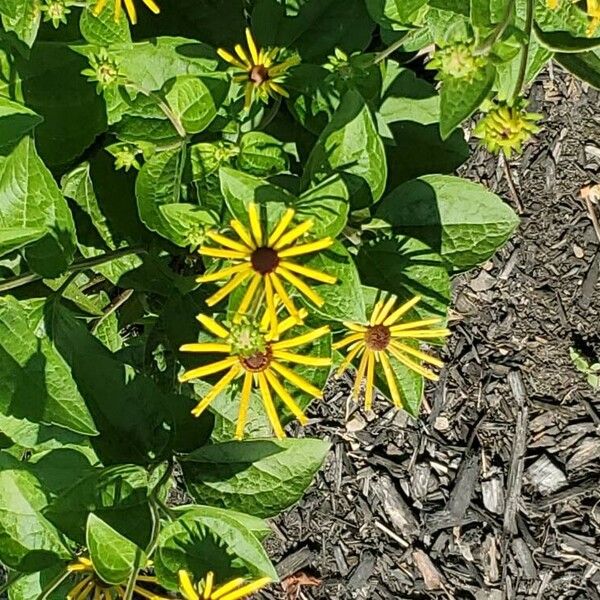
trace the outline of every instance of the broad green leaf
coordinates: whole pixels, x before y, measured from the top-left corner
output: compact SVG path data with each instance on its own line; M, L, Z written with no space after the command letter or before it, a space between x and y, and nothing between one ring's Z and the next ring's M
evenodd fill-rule
M239 169L248 173L259 176L267 176L287 170L289 161L282 142L267 134L259 131L252 131L243 135L239 144L239 154L236 160L236 164Z
M310 286L324 299L324 306L317 307L306 301L309 305L309 312L314 312L325 318L334 320L364 322L366 321L365 310L360 284L360 279L353 258L338 240L330 248L310 256L306 262L307 266L338 278L335 284L314 284Z
M41 117L27 107L22 105L7 98L0 96L0 147L8 146L19 140L29 131L42 121Z
M166 100L174 115L179 119L187 133L193 134L205 130L216 116L218 107L209 87L200 78L193 76L178 76L171 85L167 84ZM213 85L218 81L213 80Z
M4 7L0 8L0 12L2 16L2 24L5 31L13 32L19 39L31 48L35 41L41 21L41 7L38 0L3 0Z
M206 446L188 455L182 464L187 488L199 503L237 510L260 517L274 516L290 506L300 499L327 455L329 444L321 440L305 438L301 439L234 441Z
M534 29L536 37L540 44L549 50L554 52L567 53L579 53L600 48L600 37L576 37L567 32L557 31L552 32L544 31L538 27Z
M64 563L58 563L58 564L38 572L26 574L11 585L8 590L8 596L9 600L27 600L36 599L57 580L60 575L64 574ZM64 600L69 592L75 584L73 578L69 578L45 598L48 600Z
M69 558L70 554L55 527L41 513L47 505L47 498L38 479L29 469L28 465L4 452L0 452L0 560L8 567L26 572L37 571Z
M237 512L231 515L229 511L209 506L197 506L185 511L182 516L162 528L154 555L154 567L160 583L168 589L174 590L178 589L178 571L184 569L193 575L196 580L200 580L209 571L214 571L217 577L217 586L239 576L256 578L265 575L277 581L277 575L265 551L256 537L240 520Z
M62 447L67 444L74 444L83 443L84 439L81 435L64 428L51 425L46 425L30 421L26 419L0 413L0 431L14 443L22 448L32 450L40 450L59 447Z
M496 70L493 65L489 64L476 73L471 82L456 78L448 78L443 81L441 89L440 116L440 131L443 140L447 139L456 127L475 112L488 95L492 88L496 74Z
M27 136L6 156L0 156L0 228L20 228L45 229L45 235L40 239L26 248L25 255L31 268L39 274L49 277L56 277L65 270L72 259L75 247L73 220L64 198L51 174L37 154L32 140Z
M109 584L116 585L125 583L133 570L145 564L146 560L145 553L131 541L94 514L90 513L88 517L86 531L86 545L95 570L102 580Z
M0 256L14 251L40 239L47 234L47 229L39 227L8 227L0 230Z
M427 4L427 0L366 0L367 9L372 19L387 29L397 28L403 25L411 24L422 8Z
M550 9L546 2L537 2L536 6L534 31L538 40L550 50L561 52L577 52L589 50L596 46L600 45L600 33L596 32L594 36L589 36L590 20L585 12L576 2L560 2L556 9Z
M390 193L377 207L376 216L391 224L395 231L419 239L441 255L454 270L467 270L485 261L506 242L520 222L514 211L497 196L481 185L457 177L440 175L427 175L403 184Z
M252 13L252 28L260 45L284 47L296 49L305 61L317 62L324 59L337 47L348 53L365 49L370 41L374 25L370 19L363 2L358 0L303 0L299 2L280 3L276 0L257 0Z
M88 8L81 12L79 24L81 34L88 43L100 46L108 46L112 44L127 43L131 43L131 37L128 19L124 18L115 19L115 3L108 1L99 15L95 15L93 11Z
M44 324L44 311L43 300L20 302L10 296L0 297L0 409L3 415L26 419L31 422L57 425L84 434L93 435L97 433L94 421L73 377L72 371L56 349Z
M333 173L341 173L349 191L353 206L357 207L367 205L379 199L385 188L387 169L383 144L377 132L377 128L370 110L361 96L356 91L349 91L342 100L339 107L331 121L322 132L307 161L304 177L306 181L319 181Z
M596 89L600 89L600 51L592 51L573 54L567 54L557 53L554 59L571 73L580 79L586 82Z
M86 545L86 528L89 515L93 513L121 535L144 549L151 539L153 528L153 518L148 502L148 474L142 467L122 464L117 466L97 469L84 477L74 480L70 487L61 492L49 504L44 513L47 518L72 540L82 545Z
M382 237L363 244L356 259L362 283L396 294L400 301L406 301L417 295L423 298L415 310L421 318L436 316L445 317L450 300L450 281L445 262L422 241L398 235L391 237Z
M106 129L106 120L104 104L102 100L96 93L94 84L87 82L80 72L88 65L85 58L63 43L38 41L33 47L28 58L16 57L13 74L18 83L19 94L18 99L44 119L35 129L36 146L45 163L51 166L64 165L74 160L93 143L96 137ZM0 95L11 95L11 84L0 81Z

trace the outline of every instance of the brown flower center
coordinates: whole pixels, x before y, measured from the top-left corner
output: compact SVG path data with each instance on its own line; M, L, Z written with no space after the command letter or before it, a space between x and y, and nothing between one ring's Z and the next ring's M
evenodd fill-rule
M266 81L270 79L268 70L265 66L261 65L256 65L252 67L249 73L249 80L257 85L259 85Z
M365 333L365 342L370 349L377 351L385 350L389 345L391 338L391 333L389 327L388 327L381 324L370 327Z
M267 247L259 247L251 254L251 263L254 270L263 276L274 271L278 265L280 261L278 254L274 249Z
M251 356L245 358L240 356L240 362L247 371L255 372L257 373L266 370L270 364L272 357L272 350L270 346L267 346L264 352L258 352Z

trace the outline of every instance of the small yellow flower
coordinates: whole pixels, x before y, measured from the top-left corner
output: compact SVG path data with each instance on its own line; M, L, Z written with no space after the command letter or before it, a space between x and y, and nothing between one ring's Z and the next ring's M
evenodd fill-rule
M300 277L306 277L322 283L332 284L337 281L335 277L295 262L294 258L323 250L331 246L335 241L329 237L305 243L297 243L313 226L313 220L307 220L289 229L296 212L289 207L270 233L265 232L260 221L258 207L252 202L248 210L250 231L239 221L235 219L230 222L231 229L237 234L239 242L213 231L206 232L207 237L222 247L202 246L198 249L201 255L229 260L232 266L200 276L197 281L203 283L220 281L226 279L230 280L206 301L208 306L213 306L228 296L241 285L248 284L237 311L239 319L248 312L253 300L264 291L267 308L273 317L275 313L275 295L279 296L284 306L298 324L302 321L298 310L284 286L285 281L319 307L324 304L324 299ZM275 317L270 321L275 328Z
M123 1L125 5L127 13L132 24L137 24L137 15L135 5L133 0L114 0L114 20L119 21L122 11ZM99 16L106 6L108 1L109 0L97 0L92 11L95 16ZM160 9L154 0L142 0L145 5L155 14L160 14Z
M221 47L216 51L222 59L239 69L242 73L235 76L234 80L241 83L246 82L245 93L245 109L249 108L256 97L266 103L269 97L289 96L286 90L280 85L285 78L288 69L299 63L299 59L295 56L278 63L275 62L282 51L278 48L266 50L258 48L250 30L246 28L247 51L239 44L235 46L235 56Z
M511 107L507 105L501 105L494 108L479 120L474 129L474 135L482 140L482 144L491 152L496 154L502 151L509 159L513 152L520 153L524 144L530 140L532 136L541 130L535 123L543 116L536 113L530 113L518 107Z
M232 580L222 586L218 587L214 587L214 574L212 571L208 572L203 583L198 582L195 586L186 570L180 570L178 574L179 576L179 586L185 600L239 600L243 598L247 598L252 594L269 584L272 580L268 577L263 577L253 581L248 581L241 577Z
M333 349L340 349L347 346L349 351L337 371L337 376L341 375L355 359L360 359L352 394L354 398L358 399L362 382L365 381L365 410L371 410L374 393L375 370L377 365L381 365L395 407L402 407L402 400L390 359L395 360L429 380L437 380L438 376L411 358L413 357L438 367L443 367L442 361L406 344L402 340L421 340L448 336L450 332L447 328L432 329L427 326L441 322L441 318L431 318L410 322L398 323L402 316L415 306L422 299L417 296L395 309L397 298L392 295L386 302L380 301L375 305L368 325L345 321L344 326L349 330L349 334L333 345Z
M92 562L89 558L81 556L72 562L67 566L67 571L81 577L67 594L66 600L115 600L124 599L126 594L126 589L124 585L111 586L107 584L96 574ZM159 584L154 576L140 574L137 578L134 590L139 597L151 600L167 600L169 599L150 591L142 584L150 584L154 587Z
M559 4L560 0L547 0L547 7L551 10L556 10L559 6Z
M243 436L252 388L258 388L266 412L276 436L282 440L285 435L274 404L271 389L275 392L282 402L304 426L308 419L282 383L280 377L315 398L322 399L322 391L282 363L286 362L314 367L325 367L331 364L330 357L317 357L294 353L289 350L304 346L328 334L330 330L328 326L323 326L294 337L283 339L278 339L296 323L293 316L279 322L275 321L275 328L271 324L273 317L266 309L261 323L255 324L246 319L228 329L212 318L202 314L197 317L204 328L218 338L218 341L185 344L179 349L184 352L207 353L223 353L227 358L189 370L178 377L181 383L227 371L191 412L196 417L207 409L217 396L238 378L243 378L241 396L235 437L240 440ZM302 308L299 315L302 319L308 314Z
M591 37L595 35L600 27L600 0L587 0L587 14L590 19L587 31L587 35Z

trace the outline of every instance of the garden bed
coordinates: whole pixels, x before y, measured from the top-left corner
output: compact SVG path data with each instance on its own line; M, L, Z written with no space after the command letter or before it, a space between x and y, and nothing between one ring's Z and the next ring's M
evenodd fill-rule
M583 186L600 180L600 95L556 69L539 77L531 92L535 107L544 106L543 131L510 166L523 210L521 227L513 239L485 266L454 280L454 334L446 353L447 368L439 384L429 387L420 423L387 407L387 403L376 403L377 418L369 419L353 405L346 406L348 380L331 385L327 400L311 407L312 424L305 435L329 438L333 444L326 467L301 503L274 522L269 547L288 592L276 588L262 594L262 598L444 598L498 600L502 598L591 600L600 596L600 400L569 359L570 346L592 358L600 355L600 254L598 240L579 193ZM472 156L463 173L512 201L501 163L479 148Z

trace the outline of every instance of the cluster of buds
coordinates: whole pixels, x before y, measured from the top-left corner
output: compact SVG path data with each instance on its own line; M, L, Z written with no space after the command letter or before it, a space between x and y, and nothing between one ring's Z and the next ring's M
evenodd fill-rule
M468 83L472 81L475 77L487 63L486 56L476 54L474 43L468 42L459 42L437 49L425 68L439 71L435 77L440 80L451 79L461 79Z

